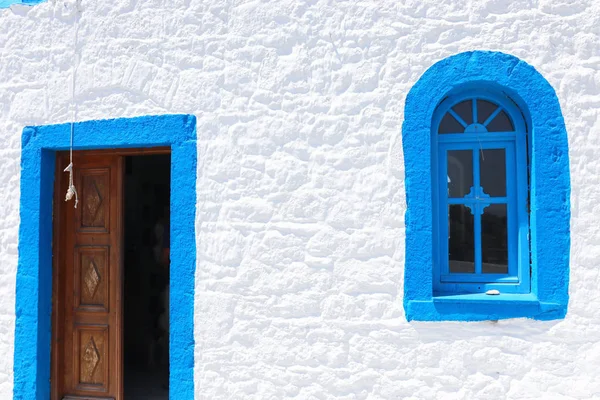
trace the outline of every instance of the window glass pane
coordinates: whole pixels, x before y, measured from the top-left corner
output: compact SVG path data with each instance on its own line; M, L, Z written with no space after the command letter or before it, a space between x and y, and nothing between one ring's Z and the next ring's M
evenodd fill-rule
M449 205L449 269L450 273L475 273L474 260L474 221L473 216L469 208L464 205Z
M479 99L478 101L477 99L477 109L478 121L476 122L483 124L492 113L496 110L498 106L495 104L491 102L484 100Z
M506 196L506 166L505 149L484 149L479 151L480 167L480 181L483 191L491 197L502 197Z
M448 197L454 198L459 197L463 197L470 192L470 189L473 185L473 167L472 150L449 150L447 153L448 193Z
M510 132L515 131L511 121L505 111L501 111L487 126L488 132Z
M493 274L504 274L508 273L507 213L507 204L492 204L484 209L482 216L482 273Z
M438 133L442 134L449 133L463 133L465 128L449 113L446 113L442 119L439 126Z
M473 113L472 106L472 98L461 102L452 107L452 108L462 119L467 125L473 124L472 113Z

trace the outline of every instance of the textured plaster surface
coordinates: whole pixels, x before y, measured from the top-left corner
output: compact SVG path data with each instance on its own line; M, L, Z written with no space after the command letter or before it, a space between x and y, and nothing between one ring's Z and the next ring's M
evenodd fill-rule
M73 66L78 64L75 95L80 119L100 119L166 113L196 114L198 139L195 393L197 399L437 399L503 398L586 399L600 397L600 276L597 265L600 260L600 95L600 3L592 0L372 1L283 1L273 2L153 0L82 1L77 44L74 48L76 12L71 0L0 10L0 287L0 355L12 355L14 346L15 281L18 252L20 151L23 126L67 122L70 118L70 79ZM404 235L405 192L401 130L406 93L434 62L457 53L474 49L497 50L512 54L534 66L557 91L568 134L571 177L571 238L569 308L565 319L550 322L516 319L494 322L407 322L403 311ZM0 358L0 399L13 397L13 356Z

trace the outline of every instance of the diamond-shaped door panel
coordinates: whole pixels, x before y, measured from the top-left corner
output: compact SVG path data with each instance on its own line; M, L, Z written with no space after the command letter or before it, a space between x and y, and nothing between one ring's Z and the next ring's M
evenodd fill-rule
M94 232L108 232L109 227L108 222L110 199L110 169L104 168L102 169L82 169L79 173L80 200L81 204L79 208L80 216L80 221L79 232L89 231Z
M75 349L76 359L76 370L78 373L76 385L79 390L86 390L103 391L107 390L108 378L109 355L107 349L107 343L108 328L106 325L96 326L80 326L75 327L75 336L74 344L78 347Z
M82 361L80 371L80 382L94 383L96 379L95 378L95 373L97 369L100 359L101 355L92 335L89 339L83 350L82 357Z
M76 264L74 270L75 275L74 282L75 307L80 310L87 311L108 312L109 306L108 302L109 296L109 278L108 274L109 250L107 246L99 247L80 246L75 249L75 258Z
M101 277L99 273L98 268L93 258L91 258L87 267L86 272L84 276L83 281L85 285L85 289L87 289L86 293L86 297L90 298L94 297L97 291L98 287L100 283Z

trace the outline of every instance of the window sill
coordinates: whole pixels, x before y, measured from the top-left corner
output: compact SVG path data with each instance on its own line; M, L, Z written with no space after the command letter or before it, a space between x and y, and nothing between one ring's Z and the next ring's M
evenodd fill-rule
M419 321L475 321L496 320L514 318L530 318L540 320L550 320L564 317L566 308L563 304L540 301L535 294L503 294L497 295L475 294L467 294L463 295L449 295L435 296L428 300L408 300L407 305L407 319Z
M507 303L525 305L536 304L540 302L535 295L531 294L502 293L498 295L488 295L484 293L478 293L476 294L448 295L434 295L433 300L434 303L454 303L458 302L465 303L478 303L487 304L491 303L498 304L505 304Z

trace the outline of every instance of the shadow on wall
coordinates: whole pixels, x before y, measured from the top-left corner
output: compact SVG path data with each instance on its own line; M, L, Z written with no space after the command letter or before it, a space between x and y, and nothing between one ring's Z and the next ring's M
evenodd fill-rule
M430 343L465 341L471 341L475 339L487 337L496 340L500 337L523 338L529 338L546 333L563 321L559 320L545 321L544 324L516 324L509 320L489 320L460 325L460 328L453 331L452 335L448 335L447 331L443 329L431 329L440 322L432 322L412 321L411 325L417 333L420 341L425 344ZM490 329L481 329L486 327Z

